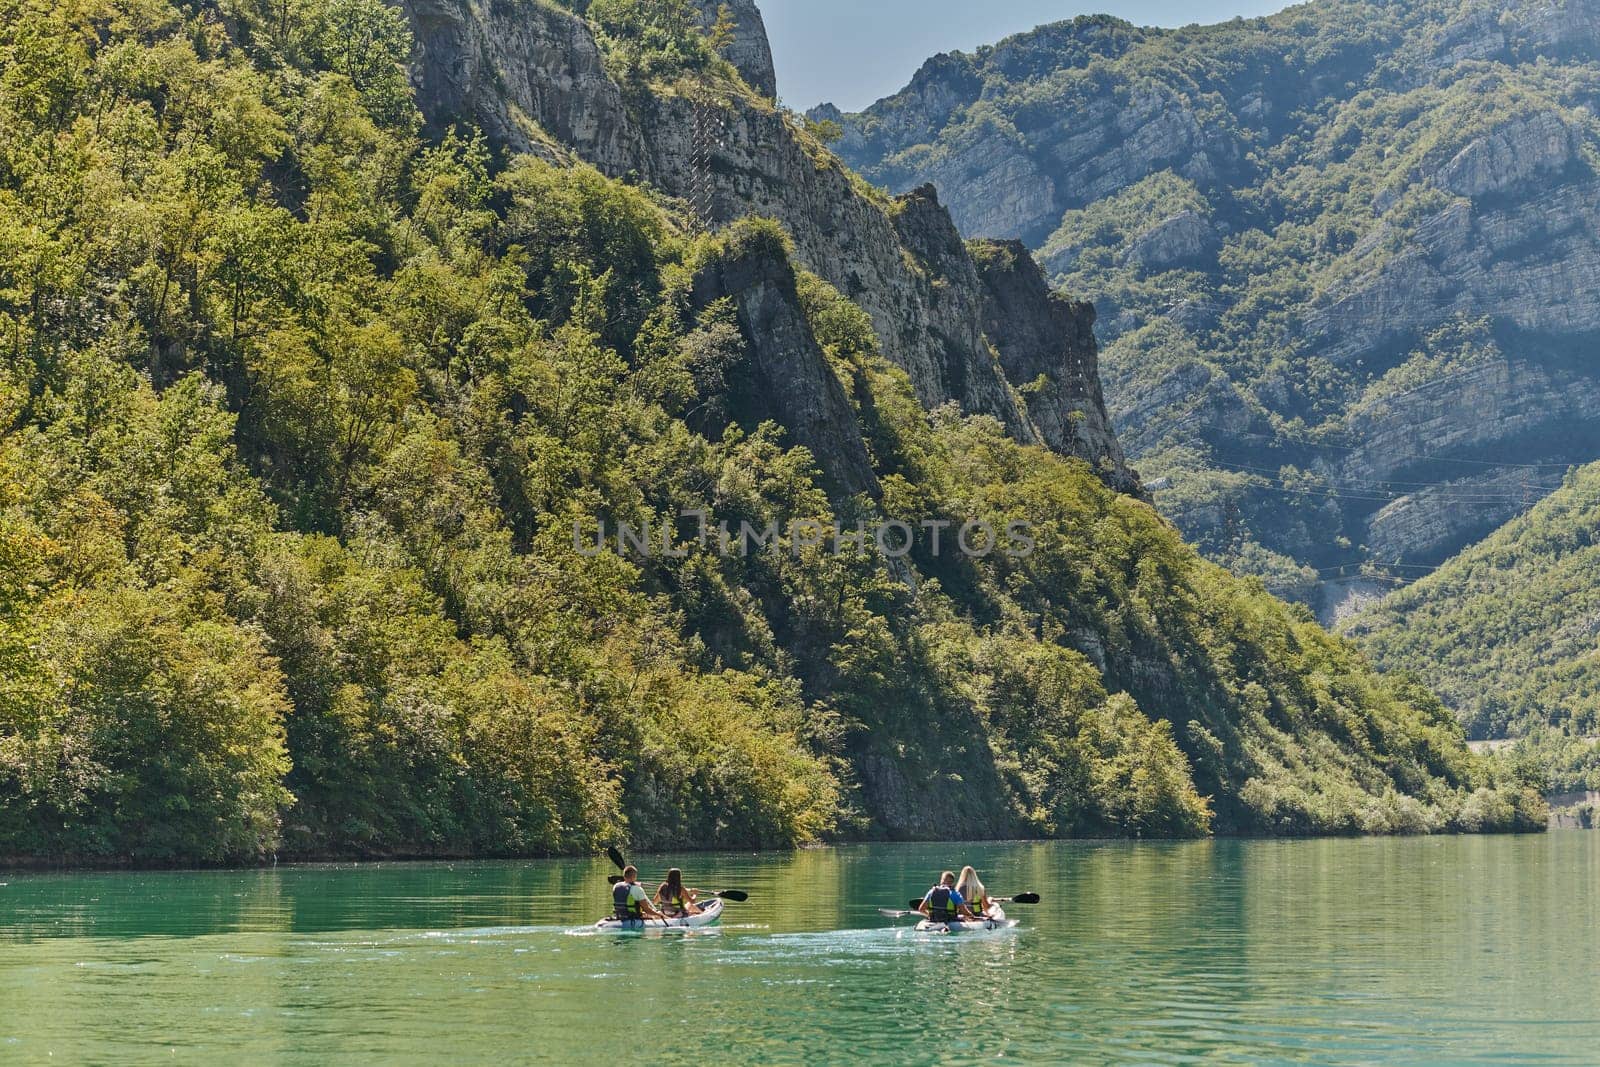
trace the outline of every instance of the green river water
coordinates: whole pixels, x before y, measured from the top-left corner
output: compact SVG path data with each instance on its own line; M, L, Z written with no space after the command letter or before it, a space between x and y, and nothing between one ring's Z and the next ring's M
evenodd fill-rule
M722 927L705 933L620 936L582 930L608 906L605 860L291 867L232 872L0 874L0 1063L456 1063L1041 1062L1595 1063L1600 1060L1600 833L1572 831L1529 837L865 846L782 854L639 857L646 878L673 861L700 887L748 889L749 903L727 906ZM919 894L941 867L975 862L994 893L1037 890L1044 903L1012 910L1022 926L1003 935L922 937L875 912Z

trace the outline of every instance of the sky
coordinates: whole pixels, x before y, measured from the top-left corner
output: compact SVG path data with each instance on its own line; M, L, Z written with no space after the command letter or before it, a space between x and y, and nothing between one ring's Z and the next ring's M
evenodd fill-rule
M904 86L927 57L956 49L967 51L1041 24L1093 13L1108 13L1140 25L1177 26L1268 14L1288 6L1289 0L1109 0L1087 4L1069 0L758 0L774 51L779 94L784 103L802 110L828 100L848 111L859 110Z

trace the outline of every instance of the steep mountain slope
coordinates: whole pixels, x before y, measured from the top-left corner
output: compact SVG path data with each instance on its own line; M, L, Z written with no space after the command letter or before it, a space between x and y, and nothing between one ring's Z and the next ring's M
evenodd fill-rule
M290 855L513 854L579 850L626 836L643 846L776 846L830 837L1467 830L1543 824L1537 797L1468 753L1451 716L1421 687L1388 681L1308 618L1201 559L1137 496L1100 410L1088 306L1049 295L1037 266L1014 243L963 243L930 189L891 201L866 188L716 52L741 40L687 3L593 0L585 18L543 3L203 2L0 0L0 623L0 856L174 862Z
M1422 579L1351 620L1346 627L1381 664L1413 672L1429 684L1463 717L1474 737L1518 736L1554 725L1580 737L1600 734L1600 515L1600 467L1592 465L1569 474L1563 485L1538 505Z
M1329 0L1258 19L1167 32L1096 17L1048 26L975 52L933 58L903 91L856 116L820 109L845 129L836 150L871 179L899 189L934 180L967 235L1025 234L1054 281L1097 304L1109 407L1126 446L1184 532L1236 570L1263 574L1272 587L1313 601L1318 583L1358 564L1434 564L1549 492L1566 466L1600 456L1600 385L1590 353L1600 320L1592 279L1600 260L1600 124L1600 5L1591 0L1510 2Z

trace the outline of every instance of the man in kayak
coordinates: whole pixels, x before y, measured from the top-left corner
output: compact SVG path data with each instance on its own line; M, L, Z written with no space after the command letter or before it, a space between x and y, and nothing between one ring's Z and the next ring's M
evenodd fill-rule
M638 921L648 918L664 918L650 901L647 893L637 880L638 872L634 866L628 864L623 871L622 880L612 887L615 918L625 922Z
M929 919L938 922L950 922L959 920L978 921L956 888L957 879L955 873L947 870L942 873L939 881L926 893L918 910Z

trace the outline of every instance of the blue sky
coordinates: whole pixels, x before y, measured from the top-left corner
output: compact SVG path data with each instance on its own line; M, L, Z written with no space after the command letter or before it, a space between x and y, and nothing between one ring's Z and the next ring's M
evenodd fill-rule
M802 110L829 99L847 111L860 109L903 86L926 58L940 52L972 49L1044 23L1092 13L1109 13L1141 25L1176 26L1267 14L1289 5L1286 0L1119 0L1086 5L1069 0L991 0L985 4L964 0L758 0L774 49L780 98L786 103Z

